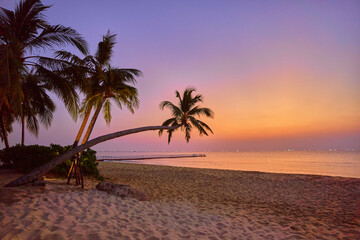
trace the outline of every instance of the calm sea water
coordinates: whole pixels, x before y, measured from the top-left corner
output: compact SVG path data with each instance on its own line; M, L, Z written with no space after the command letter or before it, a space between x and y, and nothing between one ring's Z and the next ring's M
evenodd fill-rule
M360 152L314 152L294 151L292 152L200 152L206 154L208 157L154 159L129 161L125 161L130 163L160 165L186 167L202 168L221 169L268 172L277 173L287 173L310 174L335 176L352 177L360 178ZM97 156L137 156L183 154L189 154L191 153L169 152L113 152L98 151Z

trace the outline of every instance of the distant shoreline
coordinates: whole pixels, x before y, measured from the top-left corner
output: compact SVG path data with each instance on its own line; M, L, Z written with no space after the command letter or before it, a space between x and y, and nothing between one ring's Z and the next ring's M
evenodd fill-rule
M150 164L133 160L122 160L120 161L102 161L100 162L104 164L109 163L134 164L135 165L144 165L156 167L162 167L179 168L183 168L188 169L186 168L201 170L209 170L230 171L239 172L259 174L266 174L287 175L292 176L296 175L309 177L313 176L314 177L320 177L341 178L359 180L360 178L360 177L345 176L337 175L326 175L320 174L300 173L293 173L275 172L255 171L242 170L226 169L211 168L191 167L178 166L162 165Z
M165 155L186 155L190 153L168 152L170 153L122 153L124 154L116 153L112 154L108 153L110 155L127 158L136 158L140 156L145 159L128 160L122 159L121 162L143 164L157 165L198 168L249 171L253 171L273 173L298 174L332 176L356 178L360 178L360 153L350 152L340 153L342 152L251 152L206 152L206 157L202 158L194 158L190 157L178 158L166 158ZM152 158L156 154L162 158ZM189 155L200 154L204 154L194 152Z

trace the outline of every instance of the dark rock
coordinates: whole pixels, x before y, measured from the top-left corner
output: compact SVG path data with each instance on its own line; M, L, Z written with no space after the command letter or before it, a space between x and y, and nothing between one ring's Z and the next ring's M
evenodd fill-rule
M31 186L40 186L45 187L46 185L46 181L45 181L43 176L39 177L37 179L33 180L31 184L33 185Z
M140 201L146 201L150 199L143 193L135 189L130 187L129 185L125 185L102 181L96 187L98 190L107 192L107 193L122 197L122 198L127 197L134 198Z

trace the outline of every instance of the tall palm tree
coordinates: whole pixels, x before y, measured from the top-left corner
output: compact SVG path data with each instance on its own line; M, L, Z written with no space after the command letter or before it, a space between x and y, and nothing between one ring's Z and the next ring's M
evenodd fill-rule
M134 69L124 69L112 68L110 65L116 34L111 34L109 30L105 35L102 36L102 41L98 43L97 51L94 56L88 55L83 59L69 52L63 51L57 51L56 59L44 58L39 59L41 63L49 67L57 72L61 69L60 73L70 78L78 81L75 83L84 94L85 98L82 109L84 118L73 144L73 148L77 146L84 130L93 108L96 108L82 142L83 144L88 140L102 108L105 120L109 125L111 120L111 99L121 108L124 104L133 114L135 108L138 106L137 89L127 84L129 83L136 84L136 78L142 75L141 71ZM77 157L78 161L74 160L69 172L69 181L70 179L74 165L79 161L81 153Z
M49 171L54 167L70 158L76 154L88 148L100 143L116 138L123 136L137 133L147 131L166 130L171 132L186 124L186 121L179 121L178 119L177 124L171 124L171 126L150 126L131 129L116 132L101 136L91 140L83 144L72 149L60 156L55 158L49 162L35 169L29 173L24 175L5 185L7 187L11 187L23 185L30 182L43 175ZM184 104L184 109L186 109L185 103L188 104L189 109L190 108L195 106L193 105L200 101L185 101L183 97L181 104ZM208 114L205 113L205 116L213 117L213 113L210 109L204 108ZM174 114L180 117L179 119L189 119L185 116L186 110L182 115ZM182 127L186 134L187 129ZM185 99L189 98L188 93L184 96L188 96ZM198 114L202 115L201 110ZM202 96L197 98L201 98L202 102Z
M203 96L199 94L193 96L192 93L197 90L193 88L187 88L184 92L182 98L178 91L176 91L176 96L180 102L176 105L168 101L164 101L159 105L162 110L166 107L170 109L172 113L173 117L163 122L162 126L172 126L181 125L181 129L185 132L185 138L188 143L191 136L191 131L194 126L199 132L200 136L204 134L204 135L208 136L207 130L213 133L211 129L207 124L196 118L197 115L199 117L203 115L207 117L213 118L214 114L212 110L208 108L201 107L195 104L203 102ZM172 134L174 130L168 130L168 144L171 140ZM164 130L159 130L159 135L161 136Z
M53 113L55 110L55 104L48 95L44 86L39 80L37 74L31 73L24 77L21 83L22 90L24 95L23 99L19 113L19 117L21 121L22 131L21 145L24 145L25 131L25 125L30 132L36 136L38 135L39 127L39 120L47 129L51 124L53 117Z
M83 139L81 145L88 141L100 112L102 108L107 125L109 125L111 120L111 99L117 104L121 110L123 105L124 105L134 114L134 108L138 107L139 101L137 97L138 93L136 88L127 84L128 83L135 83L136 81L135 77L140 76L141 72L135 69L113 69L109 66L101 82L94 82L91 92L84 101L84 112L89 113L94 106L96 108ZM81 179L76 178L78 183L84 184L83 182L80 165L80 159L82 152L79 152L70 169L68 175L68 184L72 176L73 171L80 173L75 176Z
M93 107L96 107L95 111L82 142L82 144L86 142L89 138L99 114L102 108L105 121L109 125L111 121L111 100L113 100L118 106L121 110L123 105L124 105L128 108L130 112L134 113L134 108L137 108L139 104L137 89L134 87L127 84L130 83L136 83L136 77L141 76L141 71L134 69L122 69L112 68L109 66L101 82L94 84L91 94L85 99L84 106L85 111Z
M69 78L78 81L73 83L85 94L82 110L84 118L73 145L75 147L79 142L92 109L95 108L95 112L90 123L83 142L87 141L91 133L100 112L103 109L105 119L108 125L111 120L111 116L110 112L111 106L110 99L114 100L121 109L123 104L132 112L134 112L134 108L138 106L137 91L134 87L129 86L127 83L136 83L136 78L142 75L141 71L134 69L124 69L112 68L110 65L116 34L111 34L110 30L106 34L102 36L102 41L98 43L98 47L94 56L89 55L82 59L74 54L66 51L56 51L56 59L42 57L40 60L41 64L49 67L57 72L63 74Z
M22 75L30 73L32 68L41 70L48 77L42 79L48 82L48 88L55 92L64 101L67 108L71 111L77 108L77 96L73 91L69 91L70 84L67 88L64 79L53 75L49 78L49 73L38 62L40 55L31 55L34 51L39 50L48 49L57 46L72 45L85 54L88 52L86 42L76 31L71 28L60 25L50 25L46 20L44 13L50 6L44 6L40 0L25 0L19 2L14 12L0 7L0 89L0 110L8 98L19 109L24 96L21 86Z

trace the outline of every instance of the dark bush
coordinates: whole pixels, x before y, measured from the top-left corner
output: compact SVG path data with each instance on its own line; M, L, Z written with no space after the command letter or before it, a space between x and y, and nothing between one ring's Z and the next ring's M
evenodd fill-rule
M0 161L3 167L9 168L13 168L23 173L26 173L48 162L54 158L61 155L71 149L72 146L63 146L52 144L51 143L50 147L46 146L33 145L25 146L17 145L10 148L1 150L0 153ZM98 163L96 161L96 151L89 149L83 152L81 164L84 175L92 176L100 178L99 170L97 168ZM51 173L62 176L66 176L70 168L71 164L71 160L69 159L64 162L58 165L51 170Z

